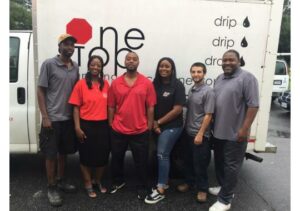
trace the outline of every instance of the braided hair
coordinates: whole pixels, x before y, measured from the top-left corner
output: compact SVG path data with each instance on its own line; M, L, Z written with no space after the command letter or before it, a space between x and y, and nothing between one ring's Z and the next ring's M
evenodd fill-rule
M89 67L91 63L95 58L100 60L102 66L101 67L101 68L98 79L99 85L100 83L99 89L102 91L104 85L104 81L103 77L104 79L103 68L103 63L104 65L103 61L102 57L101 57L97 55L92 55L89 59L87 65L88 71L85 76L86 83L89 89L92 89L92 75L90 71L89 72Z

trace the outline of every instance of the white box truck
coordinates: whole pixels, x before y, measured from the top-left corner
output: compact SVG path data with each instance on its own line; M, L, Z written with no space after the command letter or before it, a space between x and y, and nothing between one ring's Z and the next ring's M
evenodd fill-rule
M83 1L63 0L45 0L41 1L33 0L33 33L10 33L10 44L10 148L11 152L28 152L32 153L38 151L38 132L40 128L40 116L36 98L36 88L38 75L42 62L46 59L54 56L58 53L57 38L61 33L67 32L78 39L73 59L79 63L81 75L87 71L86 66L88 57L93 54L99 54L104 58L105 64L104 70L106 78L111 81L124 72L123 62L125 54L130 50L136 51L140 58L139 71L153 79L157 63L160 58L166 56L173 58L177 66L178 76L185 86L187 92L193 83L188 70L193 62L199 61L206 64L208 70L206 81L208 85L213 86L215 78L222 72L221 59L224 52L229 49L237 49L240 53L243 68L253 73L259 81L260 99L260 109L251 129L251 137L248 150L267 151L267 134L274 73L279 37L282 13L283 0L139 0L87 0Z

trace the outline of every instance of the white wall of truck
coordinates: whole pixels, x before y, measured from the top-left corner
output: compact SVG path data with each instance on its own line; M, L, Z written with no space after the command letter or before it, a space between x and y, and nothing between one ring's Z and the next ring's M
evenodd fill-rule
M41 64L46 59L54 56L58 53L57 38L61 33L69 32L79 40L72 58L80 64L80 73L85 74L88 56L92 54L100 54L106 63L103 71L110 82L125 71L123 67L124 57L128 50L133 50L137 52L140 58L139 71L150 78L154 77L157 63L160 58L166 56L173 58L177 69L177 75L184 84L187 92L192 84L189 72L191 64L198 61L205 63L208 69L206 83L212 86L216 77L222 72L221 59L224 52L229 49L235 49L239 51L244 62L243 68L253 73L259 81L260 99L260 107L259 112L251 130L251 139L248 148L265 152L274 72L275 67L282 13L283 0L163 0L126 0L122 1L116 0L97 0L74 1L68 0L63 1L53 0L38 1L33 0L33 22L34 72L36 80ZM30 124L35 124L36 134L40 126L38 109L35 109L34 119ZM36 104L35 89L29 92ZM31 142L36 145L30 151L37 151L36 139ZM35 80L32 85L36 86Z

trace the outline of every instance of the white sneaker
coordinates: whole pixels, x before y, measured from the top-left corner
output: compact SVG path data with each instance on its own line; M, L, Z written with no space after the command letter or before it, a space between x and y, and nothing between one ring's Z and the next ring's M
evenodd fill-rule
M208 192L213 195L217 196L221 189L221 186L215 186L217 187L212 187L208 189Z
M144 201L145 203L150 204L154 204L164 199L165 197L165 195L160 193L159 193L157 189L155 189L150 195L146 196L145 200Z
M226 211L230 209L231 208L231 204L227 204L227 205L222 203L218 201L214 203L209 209L209 211Z

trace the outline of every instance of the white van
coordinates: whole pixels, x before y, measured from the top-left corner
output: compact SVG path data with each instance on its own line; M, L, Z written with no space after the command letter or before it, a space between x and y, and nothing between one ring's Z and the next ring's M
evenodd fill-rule
M280 93L287 91L289 87L289 75L287 65L285 61L283 60L277 60L276 62L276 66L273 81L272 100L273 101L278 97L282 94Z
M34 71L33 42L32 31L10 31L10 65L9 79L10 83L9 92L10 99L9 116L10 126L9 130L10 138L10 152L21 153L32 153L37 152L38 148L37 143L37 128L39 124L39 117L38 112L39 112L36 101L36 87L35 83L37 75Z

